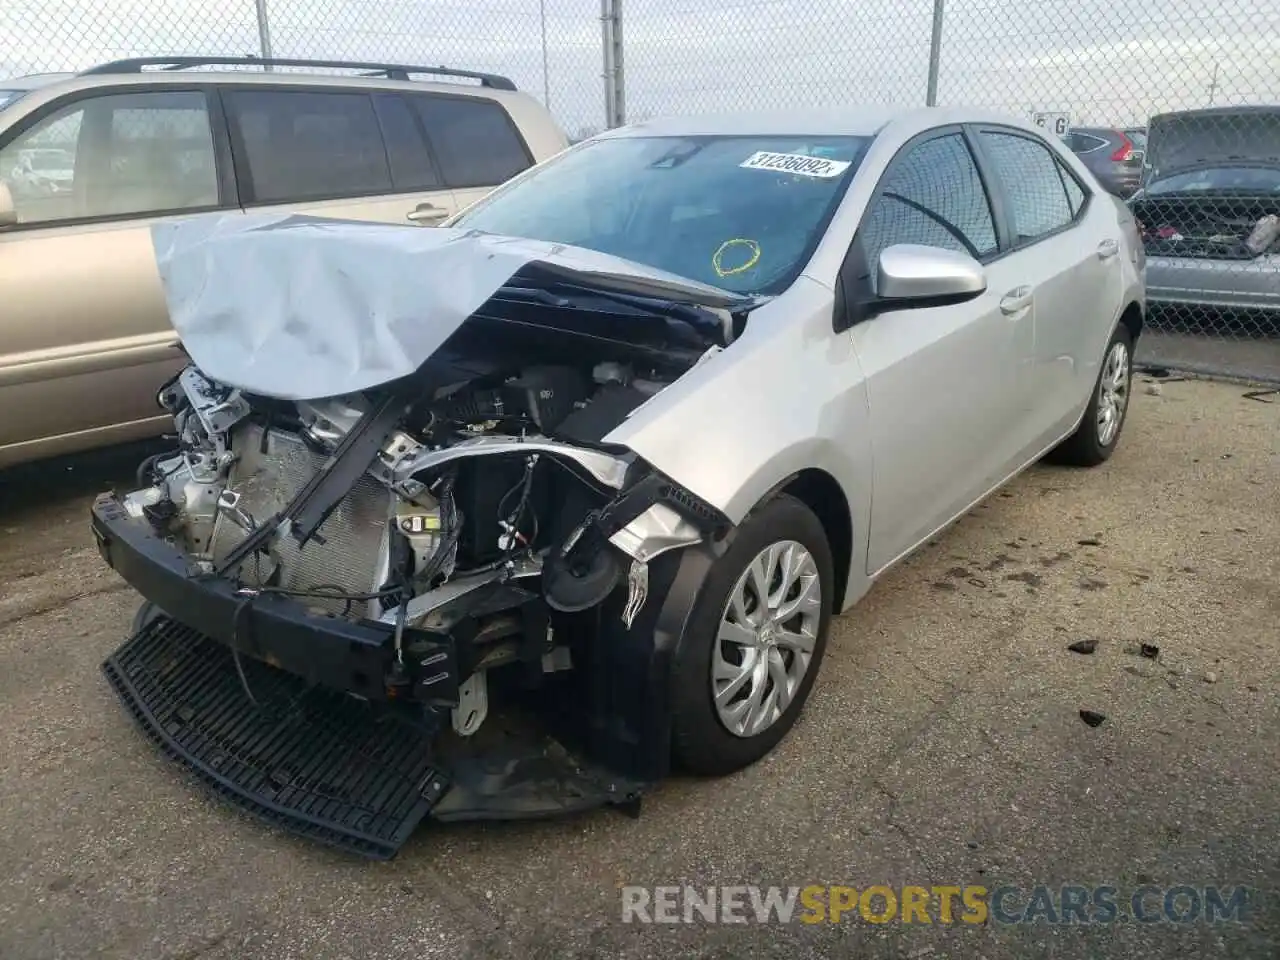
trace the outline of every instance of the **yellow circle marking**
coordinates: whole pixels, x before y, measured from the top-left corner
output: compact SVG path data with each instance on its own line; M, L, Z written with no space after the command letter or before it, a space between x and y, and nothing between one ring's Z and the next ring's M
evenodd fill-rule
M761 248L759 243L753 240L744 238L734 238L724 242L714 253L712 259L713 268L719 277L726 277L745 272L755 266L761 258ZM750 251L750 256L744 264L726 269L723 265L723 258L726 253L739 247L747 247Z

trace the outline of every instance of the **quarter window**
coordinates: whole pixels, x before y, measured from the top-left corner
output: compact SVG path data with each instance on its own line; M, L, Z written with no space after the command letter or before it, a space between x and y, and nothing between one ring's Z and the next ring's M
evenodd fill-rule
M0 148L0 178L12 193L20 224L36 224L88 218L123 217L217 207L219 200L214 148L205 95L197 91L159 92L107 95L82 99L50 115Z
M1076 179L1060 161L1055 160L1058 165L1058 170L1067 193L1071 211L1073 217L1078 216L1084 205L1086 195Z
M1017 245L1028 243L1070 224L1075 215L1056 158L1047 146L1027 136L985 131L980 134L984 149L989 156L1010 200L1010 215Z
M248 201L262 203L283 203L393 193L388 157L371 97L366 94L267 90L229 90L224 94L233 131L233 143L249 181L241 185Z
M529 156L504 108L494 101L468 97L416 96L413 100L438 159L447 186L457 188L490 187L499 185L532 165Z
M970 150L961 134L946 134L912 147L895 162L883 183L861 234L874 285L879 253L894 244L918 244L956 251L981 259L997 251L997 239L989 200Z

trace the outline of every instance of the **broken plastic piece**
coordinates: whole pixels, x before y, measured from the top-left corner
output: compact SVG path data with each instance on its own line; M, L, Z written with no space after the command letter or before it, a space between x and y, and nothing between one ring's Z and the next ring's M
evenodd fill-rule
M462 736L470 736L478 730L487 716L488 705L486 673L477 670L458 689L459 699L458 706L452 710L452 724L455 732Z
M622 614L622 620L625 627L629 630L647 598L648 588L648 565L640 560L633 560L628 573L628 599Z
M1080 718L1091 728L1095 728L1102 724L1106 719L1105 715L1099 712L1085 709L1080 709L1079 714Z

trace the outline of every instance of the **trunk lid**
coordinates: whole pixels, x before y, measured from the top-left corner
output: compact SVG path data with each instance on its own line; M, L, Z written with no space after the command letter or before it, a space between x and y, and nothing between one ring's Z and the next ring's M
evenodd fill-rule
M1219 108L1163 114L1153 117L1149 123L1145 155L1146 174L1145 181L1149 183L1175 172L1201 166L1230 165L1241 162L1280 165L1280 107L1255 106Z

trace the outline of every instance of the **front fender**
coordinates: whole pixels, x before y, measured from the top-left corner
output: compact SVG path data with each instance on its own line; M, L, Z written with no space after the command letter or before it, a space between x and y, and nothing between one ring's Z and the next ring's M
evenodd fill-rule
M845 495L855 532L852 569L861 569L871 500L872 455L866 382L849 333L832 332L834 300L831 291L810 278L802 278L784 294L753 312L741 337L644 404L605 439L622 445L738 524L755 505L787 478L814 467L830 474Z

